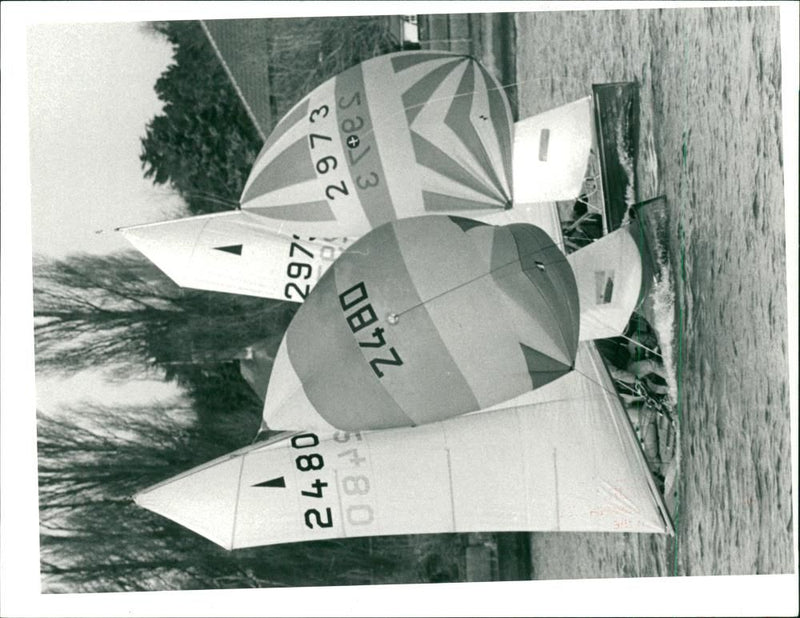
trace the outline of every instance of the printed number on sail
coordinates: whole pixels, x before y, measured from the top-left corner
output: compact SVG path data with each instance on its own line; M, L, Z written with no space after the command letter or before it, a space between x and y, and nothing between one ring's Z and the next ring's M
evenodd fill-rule
M374 520L374 507L369 503L372 499L368 457L359 453L359 447L352 447L337 453L338 461L337 465L340 471L348 463L358 470L346 475L339 477L340 490L346 523L353 526L361 526L371 524ZM336 432L333 437L334 443L347 444L352 438L354 442L362 442L362 435L358 432Z
M352 332L356 334L377 321L377 316L372 306L368 301L368 294L364 282L359 282L339 295L341 307L346 313L345 318ZM403 366L403 361L394 347L389 347L386 351L392 358L380 357L374 357L369 362L370 366L379 378L383 377L384 373L380 366ZM384 348L387 344L384 335L385 329L377 325L371 334L373 340L363 339L358 341L360 348Z
M348 135L345 139L348 157L350 161L351 168L355 168L371 151L371 145L364 141L373 133L368 125L365 129L365 121L363 117L356 114L356 109L349 109L361 107L361 91L356 91L349 99L342 95L338 101L339 110L349 110L340 122L340 128L343 133ZM358 170L359 174L355 176L355 183L359 189L366 190L378 186L380 182L379 174L374 169L368 170L369 165L361 165ZM371 157L367 160L374 166L376 160Z
M285 287L284 294L287 299L292 300L305 299L310 290L310 283L300 284L296 280L307 280L312 277L314 255L311 247L302 245L301 241L306 240L310 243L319 242L314 236L304 239L297 235L293 235L289 250L289 260L286 273L290 280ZM333 262L341 252L341 248L337 248L332 244L326 244L319 247L319 259L324 261ZM316 281L320 278L324 271L323 267L317 266ZM321 241L332 243L338 240L333 238L322 238Z
M305 511L304 516L305 525L309 528L328 528L333 526L332 511L330 507L325 507L322 512L315 508L310 508ZM299 454L295 459L296 468L302 472L321 470L324 466L324 459L320 453L312 452ZM319 445L319 439L317 435L312 433L297 434L290 439L292 447L299 450L315 448ZM323 498L323 492L328 483L317 477L310 485L311 491L303 489L301 495L312 498L319 499Z
M329 135L321 133L314 132L309 134L309 141L311 150L316 152L321 157L315 161L315 168L320 175L325 175L337 169L339 163L334 155L325 153L324 148L327 142L333 142L333 138ZM333 181L325 187L325 196L330 200L336 199L337 195L348 195L349 191L344 180L340 180L339 182ZM323 105L311 111L309 115L309 122L316 124L318 120L323 120L328 117L329 109L328 105ZM318 146L322 151L318 150Z

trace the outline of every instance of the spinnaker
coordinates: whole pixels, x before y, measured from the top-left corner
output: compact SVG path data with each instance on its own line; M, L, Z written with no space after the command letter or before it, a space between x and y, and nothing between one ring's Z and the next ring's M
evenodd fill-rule
M550 382L572 370L578 341L579 307L575 277L565 257L544 231L528 223L498 227L459 217L429 216L400 220L380 226L351 245L322 277L290 324L276 358L266 398L264 420L272 430L308 428L359 430L417 425L484 408Z
M255 162L240 199L242 208L267 218L276 231L313 236L359 236L380 225L393 220L427 214L481 214L512 207L512 161L513 121L508 101L498 81L474 58L444 52L415 51L386 54L360 63L320 85L294 106L272 131Z
M246 208L243 210L131 227L121 230L132 243L180 286L302 302L303 298L289 283L286 272L295 255L288 255L287 239L311 242L300 230L308 227L301 221L296 224L258 215ZM454 211L470 218L497 225L519 222L532 223L544 229L555 239L560 238L560 224L551 201L576 199L580 192L593 143L591 108L591 98L588 97L515 123L513 133L512 164L519 171L512 176L513 208L479 211L471 208L469 203L453 201ZM304 244L317 268L325 268L330 264L331 248L337 253L363 234L344 234L339 221L315 222L312 237L330 239L316 248ZM242 255L259 256L244 267L245 259L231 260L211 251L218 246L233 246L242 245ZM380 205L367 201L361 205L369 209L366 220L383 221L383 215L371 214ZM403 201L392 211L399 219L416 209ZM265 149L273 151L290 113L271 137ZM276 261L274 266L258 261L267 256ZM316 270L311 282L303 281L302 290L308 282L312 287L319 276ZM435 173L429 170L426 175L431 178ZM406 178L404 184L415 180Z

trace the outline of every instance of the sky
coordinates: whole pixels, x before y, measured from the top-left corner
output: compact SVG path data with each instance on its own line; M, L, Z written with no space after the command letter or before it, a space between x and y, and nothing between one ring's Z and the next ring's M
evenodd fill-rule
M121 23L37 24L28 28L27 39L30 145L30 177L32 224L33 253L58 258L74 252L104 253L132 249L120 233L113 231L117 227L179 217L183 201L166 187L156 187L144 176L139 160L140 140L148 121L163 109L152 86L171 61L172 48L164 39L145 30L140 22ZM108 383L101 369L82 372L67 379L36 375L37 407L52 413L87 399L111 405L118 403L145 403L179 394L174 385L152 380L128 383Z
M138 157L146 123L160 112L162 106L153 89L155 81L171 60L171 46L163 39L145 32L139 23L111 24L45 24L31 27L28 32L30 159L33 248L36 253L59 256L78 251L101 252L129 248L122 235L113 231L116 227L171 218L180 212L182 201L167 188L158 188L144 178Z

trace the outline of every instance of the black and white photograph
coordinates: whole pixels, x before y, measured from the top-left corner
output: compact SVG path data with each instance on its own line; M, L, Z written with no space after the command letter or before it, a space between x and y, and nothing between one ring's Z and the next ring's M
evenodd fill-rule
M223 615L797 615L797 504L798 4L681 3L372 2L164 3L7 2L2 5L2 501L2 616Z

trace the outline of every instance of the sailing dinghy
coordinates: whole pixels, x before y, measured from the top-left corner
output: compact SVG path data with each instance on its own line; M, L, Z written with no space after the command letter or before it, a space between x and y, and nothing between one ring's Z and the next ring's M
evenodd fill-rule
M669 517L621 403L594 344L584 341L577 346L573 371L510 400L466 414L417 426L365 431L296 431L242 449L137 493L137 504L171 519L228 549L328 538L416 533L545 530L673 533ZM368 214L360 202L352 213L339 211L333 203L344 192L359 199L384 179L374 167L366 177L352 168L377 152L351 151L383 141L382 158L395 146L390 140L362 141L362 127L375 124L374 116L342 117L320 138L291 139L298 123L289 121L266 147L245 190L244 210L207 217L200 226L188 219L123 230L128 238L181 285L302 301L307 293L289 295L289 283L314 286L332 260L321 260L321 253L341 252L366 232L385 221L432 212L465 216L494 225L533 222L564 248L555 200L580 199L586 167L580 160L597 145L590 103L585 101L553 114L567 130L555 130L550 120L527 119L516 125L511 145L514 174L502 152L502 136L484 111L499 108L489 85L484 94L469 93L468 82L491 84L483 68L439 54L408 63L404 70L436 66L451 94L461 92L480 113L470 120L471 136L457 145L450 136L429 138L435 122L410 135L398 154L417 166L437 149L450 155L445 166L420 172L423 184L408 184L421 199L396 201L412 208L398 211L394 202ZM594 321L607 330L611 317L596 313L619 300L641 296L643 277L627 266L642 258L635 234L624 231L581 257L576 271L581 308L593 305ZM297 174L305 188L288 205L280 202L281 166L296 156L305 163L310 155L316 178L311 177L306 164ZM307 109L306 124L327 118L333 105L352 106L362 98L350 89L349 98L328 84L327 95L343 95ZM439 126L449 104L428 95ZM408 112L404 103L393 120L415 121L425 110ZM466 208L451 208L454 184L457 200L482 195ZM303 268L293 259L321 238ZM617 266L597 272L600 260L616 254ZM338 170L349 175L328 184L322 176ZM439 84L429 77L414 99ZM283 258L275 271L258 258L267 259ZM581 310L580 332L589 332L589 321ZM533 156L540 162L537 182L530 164ZM620 284L626 273L633 272L632 285ZM558 150L559 139L572 146ZM158 244L174 245L171 250L160 250ZM474 148L476 134L484 150ZM604 231L613 228L604 216ZM324 145L338 150L322 153ZM180 267L161 265L180 261Z
M367 231L373 223L411 216L414 212L427 212L424 205L406 208L407 193L391 193L381 207L366 197L354 209L363 213L361 228L337 220L321 221L296 215L290 228L246 203L241 210L121 229L127 239L180 286L302 302L336 257L362 235L336 236L345 229ZM454 213L494 225L525 223L537 225L560 243L561 229L556 203L579 199L586 192L587 174L606 150L597 132L602 120L599 102L617 98L630 99L630 84L595 87L594 95L514 123L512 150L513 175L505 167L491 167L496 178L512 176L513 208L472 209L468 191L446 183ZM634 226L621 226L620 216L614 218L610 204L617 194L605 190L601 178L590 178L597 208L604 209L603 228L613 230L601 244L595 243L566 256L578 276L581 311L581 341L619 335L647 287L649 273L641 235ZM267 186L256 182L270 166L263 159L283 161L294 150L284 145L308 142L310 151L311 119L290 111L267 141L247 186ZM453 65L460 56L435 55L437 66L460 67L462 81L467 71L482 75L486 72L461 61ZM445 135L430 138L437 143L453 138L453 131L443 122L424 127L427 136L436 135L435 126ZM411 122L404 120L404 133L412 145L419 116L426 117L424 110ZM436 102L453 102L459 87L431 96ZM442 174L417 162L418 169L426 168L422 178L442 180ZM370 65L371 84L377 80L373 68L389 64L403 55L390 54L381 65ZM401 164L393 155L380 163L385 170L395 169ZM304 109L320 94L316 91L294 109ZM341 212L334 199L327 202L332 214ZM336 91L335 79L319 88ZM323 236L302 236L298 231L319 233ZM418 72L434 60L416 64ZM386 202L392 204L391 213L384 212ZM505 160L497 153L490 162ZM400 100L419 100L402 94ZM492 135L505 133L496 126ZM433 194L424 187L419 195ZM326 174L318 174L314 182L319 182ZM614 167L604 162L603 169Z
M135 498L138 505L171 519L227 549L345 537L453 532L515 531L572 531L673 533L673 527L625 412L593 343L580 345L573 373L493 409L417 427L365 432L318 433L303 431L246 447L138 493Z

